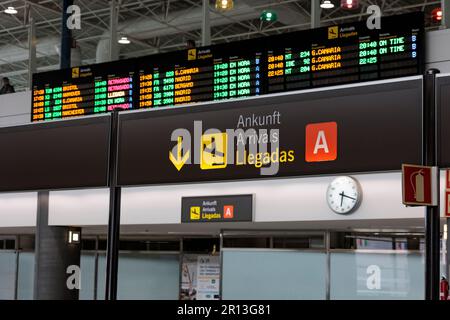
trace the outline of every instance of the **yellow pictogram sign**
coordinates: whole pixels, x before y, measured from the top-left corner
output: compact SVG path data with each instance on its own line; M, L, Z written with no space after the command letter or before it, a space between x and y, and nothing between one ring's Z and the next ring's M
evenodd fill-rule
M178 139L176 156L174 156L169 150L169 159L179 172L188 160L190 156L190 151L188 150L184 155L183 157L182 153L183 149L182 150L183 142L181 135Z
M72 78L79 78L79 68L77 67L78 68L73 68L72 71Z
M190 207L190 219L193 220L200 220L200 210L201 210L199 206L194 206L196 207Z
M200 167L202 170L221 169L227 166L227 133L216 133L214 134L207 134L202 136L201 141L201 152Z
M188 52L188 61L196 60L197 58L197 50L195 49L189 49Z
M328 39L337 39L339 36L339 30L338 26L332 26L334 27L329 27L328 30Z

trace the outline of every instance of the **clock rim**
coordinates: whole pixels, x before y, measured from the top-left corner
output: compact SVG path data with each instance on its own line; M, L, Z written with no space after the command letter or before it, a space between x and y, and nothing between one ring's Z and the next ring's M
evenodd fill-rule
M362 201L363 194L361 185L357 179L351 176L346 176L342 175L342 176L335 177L329 184L327 188L326 197L326 201L328 206L334 213L342 215L349 215L355 212L359 207ZM341 178L348 178L352 180L355 184L358 192L358 198L353 208L346 212L339 212L333 209L330 204L328 200L329 196L329 191L333 182Z

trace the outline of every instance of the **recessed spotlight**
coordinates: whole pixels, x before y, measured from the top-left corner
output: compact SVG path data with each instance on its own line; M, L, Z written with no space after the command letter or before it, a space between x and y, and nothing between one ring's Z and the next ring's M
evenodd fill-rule
M335 5L329 0L323 0L320 5L321 8L326 9L331 9L335 7Z
M4 13L13 15L18 13L18 11L13 7L9 7L3 11L5 12Z
M128 38L124 36L125 37L120 37L122 38L118 40L118 43L121 44L129 44L131 43L129 39Z

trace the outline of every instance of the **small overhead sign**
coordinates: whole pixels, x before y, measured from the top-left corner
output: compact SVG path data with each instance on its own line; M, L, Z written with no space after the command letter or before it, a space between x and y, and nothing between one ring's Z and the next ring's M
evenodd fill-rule
M411 206L437 206L437 174L438 172L437 167L420 166L416 165L402 164L402 182L403 204Z
M448 218L450 218L450 170L446 170L446 182L445 201L445 216Z
M253 195L248 195L215 196L193 197L182 197L182 211L181 222L241 222L245 221L249 222L253 220Z
M450 191L448 190L446 190L445 195L445 202L446 200L445 209L445 216L448 218L450 218Z

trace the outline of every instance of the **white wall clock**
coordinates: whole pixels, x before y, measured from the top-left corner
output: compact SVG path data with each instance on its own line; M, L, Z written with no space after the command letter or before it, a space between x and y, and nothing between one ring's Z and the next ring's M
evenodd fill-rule
M330 184L327 190L326 194L328 206L335 212L339 214L349 214L356 210L361 202L362 196L362 191L360 186L358 182L354 179L350 177L346 176L342 176L334 179Z

